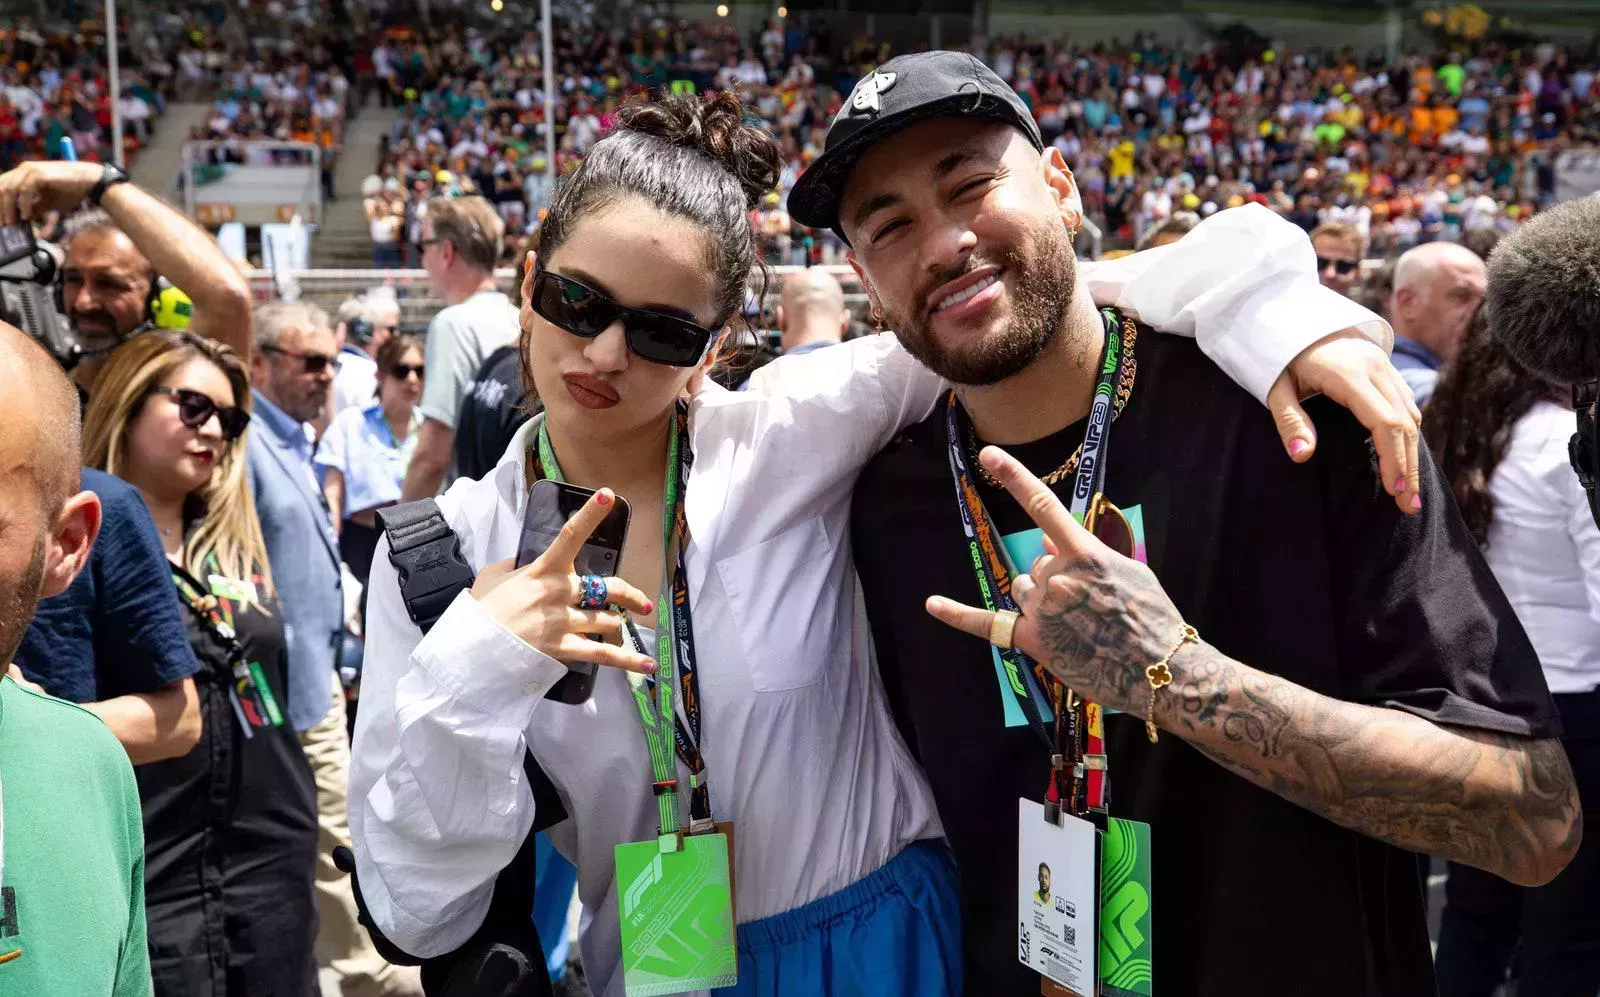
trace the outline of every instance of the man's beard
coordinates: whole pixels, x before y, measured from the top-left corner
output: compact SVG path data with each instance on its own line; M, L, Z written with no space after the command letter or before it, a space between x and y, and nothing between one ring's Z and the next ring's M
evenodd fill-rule
M73 333L79 346L88 354L94 356L109 354L133 333L133 328L125 331L119 329L115 317L107 310L80 311L73 309L69 317Z
M1048 347L1073 302L1077 264L1067 235L1057 222L1035 228L1025 236L1025 249L998 246L981 255L975 253L963 267L949 269L929 279L913 298L914 310L904 315L887 309L885 318L907 351L930 370L951 383L975 386L993 385L1023 371ZM933 316L920 305L940 286L990 264L1004 269L1004 284L1012 302L1010 322L997 341L946 346L931 331Z
M18 585L8 590L0 590L0 670L11 663L35 611L43 579L46 547L45 539L42 535L36 540L29 565Z

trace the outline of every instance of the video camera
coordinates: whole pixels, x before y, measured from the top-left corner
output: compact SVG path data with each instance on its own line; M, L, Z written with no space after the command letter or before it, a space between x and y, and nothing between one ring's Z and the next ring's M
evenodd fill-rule
M54 289L60 269L60 250L47 243L38 243L28 223L0 226L0 320L20 329L47 349L65 369L70 370L78 361L81 351L69 324L58 308Z

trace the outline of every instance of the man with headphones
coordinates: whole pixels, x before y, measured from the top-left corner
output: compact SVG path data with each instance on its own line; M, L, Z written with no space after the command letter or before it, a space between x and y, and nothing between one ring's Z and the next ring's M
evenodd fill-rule
M162 200L131 183L126 173L112 164L32 160L0 176L0 224L35 221L50 211L70 212L85 202L97 209L69 221L61 286L61 309L73 327L79 349L71 375L84 392L90 390L108 354L130 336L165 319L163 279L190 298L189 329L228 345L247 361L251 338L251 302L248 286L211 236Z
M41 601L15 658L21 674L54 695L79 703L106 723L136 764L183 756L198 742L201 718L193 677L199 666L188 640L158 532L137 489L110 474L84 468L80 487L99 496L103 520L86 567L63 593ZM66 362L82 397L86 398L108 356L123 340L147 328L183 326L228 345L245 358L252 337L249 289L210 236L159 199L134 186L116 166L62 161L33 161L0 175L0 224L28 223L52 211L72 211L85 201L99 210L82 213L69 223L58 306L73 326L77 350Z
M399 303L389 287L376 287L348 299L339 306L336 316L335 338L340 347L342 364L334 379L332 395L334 414L345 408L357 405L364 407L371 404L377 384L376 356L387 339L399 330Z

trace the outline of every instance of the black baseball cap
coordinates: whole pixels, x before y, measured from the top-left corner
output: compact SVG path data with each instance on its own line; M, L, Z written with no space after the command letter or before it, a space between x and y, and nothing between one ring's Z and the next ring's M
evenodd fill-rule
M919 122L943 117L963 117L1007 123L1019 129L1037 149L1043 150L1042 137L1033 116L1017 94L980 60L966 53L942 50L898 56L882 64L859 81L827 131L824 153L803 172L788 196L788 212L794 220L813 228L829 228L844 238L837 216L844 187L858 159L871 144Z

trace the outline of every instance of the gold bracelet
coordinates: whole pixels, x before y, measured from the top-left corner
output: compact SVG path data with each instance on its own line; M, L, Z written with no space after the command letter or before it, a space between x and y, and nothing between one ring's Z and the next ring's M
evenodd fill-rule
M1158 730L1154 720L1155 704L1157 691L1173 682L1169 663L1185 644L1200 644L1200 638L1195 628L1186 623L1182 623L1179 643L1160 661L1147 667L1145 671L1145 676L1150 687L1150 695L1146 718L1147 735L1151 743L1156 743L1158 739Z

